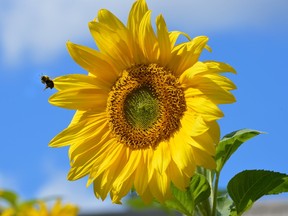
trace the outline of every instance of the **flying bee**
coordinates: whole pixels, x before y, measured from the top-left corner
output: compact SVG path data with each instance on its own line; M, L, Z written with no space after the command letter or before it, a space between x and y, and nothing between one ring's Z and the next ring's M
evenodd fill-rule
M44 75L42 76L41 77L41 82L46 85L44 90L48 88L52 89L54 87L54 83L53 80L49 79L51 78L45 75Z

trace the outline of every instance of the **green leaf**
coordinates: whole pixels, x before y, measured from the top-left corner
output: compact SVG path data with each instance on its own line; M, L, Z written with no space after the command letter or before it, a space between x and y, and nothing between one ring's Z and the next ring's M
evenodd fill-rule
M14 206L14 208L17 204L18 198L17 194L11 191L5 190L0 190L0 199L3 199L8 202L11 206L11 207Z
M186 191L182 191L177 188L173 185L171 185L171 190L174 197L173 199L165 201L165 205L169 208L171 208L176 210L186 215L187 216L193 216L194 214L195 206L210 196L210 186L208 182L204 176L199 174L195 174L192 178L190 182L190 184Z
M264 195L277 194L284 192L288 192L288 175L281 173L271 171L261 170L246 170L234 176L230 181L227 188L230 196L234 202L238 216L239 215L251 208L254 202Z
M190 183L189 189L191 193L194 200L194 204L195 206L209 197L211 192L210 186L207 180L204 175L199 174L195 174L191 180Z
M154 202L152 202L148 204L144 203L142 199L140 197L133 195L134 196L130 197L125 201L126 205L130 206L130 207L135 209L138 210L148 209L155 208L159 207L159 204Z
M216 170L218 172L220 172L224 165L234 152L239 148L241 144L254 137L262 133L262 132L254 130L248 129L243 129L241 130L235 131L224 136L222 140L219 143L216 149L216 157L215 157L217 165Z
M231 206L233 205L233 201L231 200L227 194L226 195L219 197L217 197L217 216L229 216L231 211Z
M164 205L171 209L174 209L186 215L187 216L193 216L194 210L194 205L192 196L189 190L182 191L177 188L172 184L171 186L171 190L174 197L172 199L165 201Z

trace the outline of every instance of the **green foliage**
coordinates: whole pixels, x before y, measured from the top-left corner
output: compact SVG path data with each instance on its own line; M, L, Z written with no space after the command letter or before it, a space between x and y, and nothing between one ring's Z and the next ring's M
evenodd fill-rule
M11 191L5 190L0 190L0 197L1 201L2 199L6 201L10 206L16 206L18 201L18 197L17 194Z
M264 195L277 194L284 192L288 192L288 175L281 173L271 171L259 170L247 170L237 174L237 175L232 178L228 184L228 192L230 196L234 202L236 209L238 215L242 215L246 211L251 208L254 202Z
M144 201L138 196L133 192L133 194L129 196L130 198L125 201L125 205L126 204L134 209L139 210L155 209L162 208L159 203L155 202L148 203L144 203Z
M262 133L259 131L248 129L244 129L235 131L223 137L218 146L217 146L215 159L216 159L217 166L216 170L208 170L204 168L199 168L196 173L191 179L189 186L184 192L171 185L171 190L174 197L170 200L166 201L163 205L167 208L176 210L188 216L200 215L203 216L239 216L251 208L255 201L256 201L264 195L277 194L284 192L288 192L288 175L286 174L271 171L259 170L247 170L240 173L233 177L228 184L227 190L218 190L218 186L221 170L234 152L246 141ZM210 193L212 188L213 194Z
M219 143L216 150L216 159L217 167L215 171L220 172L227 161L235 151L239 148L241 144L254 137L262 133L262 132L254 130L248 129L243 129L241 130L235 131L224 136L222 140Z
M143 201L140 197L133 194L132 193L132 197L130 194L130 199L128 199L125 201L125 205L126 204L132 208L139 211L142 211L150 209L150 210L153 209L153 210L155 209L160 210L164 212L168 215L174 215L175 211L174 212L172 208L168 208L164 205L160 205L155 199L155 202L152 202L148 204L143 202Z
M194 214L195 207L203 201L209 198L210 194L210 186L207 180L204 176L199 174L195 174L191 179L189 187L184 191L177 189L173 184L171 188L174 198L165 202L165 206L169 208L175 209L184 214L188 216L193 216Z
M191 193L194 200L194 204L195 206L199 204L210 196L211 190L210 186L205 176L198 174L197 174L191 179L190 183L190 187L189 188Z
M230 199L229 198L227 194L219 197L217 197L217 216L229 216L231 211L231 206L233 205L233 201Z
M194 208L195 206L193 202L192 196L189 190L183 191L178 190L175 186L172 186L172 192L174 196L173 199L167 200L165 203L165 207L166 205L169 209L170 208L174 209L188 216L193 216L194 212Z
M39 204L42 200L43 202L51 200L54 200L58 197L52 197L41 199L33 199L22 201L20 199L18 195L14 192L7 190L1 190L0 188L0 201L3 201L7 203L9 205L5 206L7 205L1 206L0 204L0 214L1 216L1 211L5 210L6 208L10 208L14 210L16 213L28 207L32 207L33 205L38 204Z

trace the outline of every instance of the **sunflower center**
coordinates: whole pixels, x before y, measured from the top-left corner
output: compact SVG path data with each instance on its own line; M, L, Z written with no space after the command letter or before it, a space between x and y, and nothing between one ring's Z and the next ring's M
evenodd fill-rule
M134 91L128 94L124 103L124 112L126 120L130 123L133 127L141 129L147 129L151 127L157 120L157 118L159 114L159 107L157 98L155 96L149 87L150 86L144 86L134 90Z
M134 150L150 148L156 148L160 142L168 140L180 129L181 125L180 121L186 110L186 103L183 90L178 80L171 71L156 64L143 64L136 65L124 71L122 75L116 82L110 91L107 106L107 110L109 121L109 125L113 136L121 143Z

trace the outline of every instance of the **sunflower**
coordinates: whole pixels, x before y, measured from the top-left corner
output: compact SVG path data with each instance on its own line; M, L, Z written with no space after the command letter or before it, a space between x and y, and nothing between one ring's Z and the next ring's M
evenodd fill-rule
M15 216L13 215L20 216L77 216L78 211L77 207L71 204L62 205L60 200L57 200L55 204L50 211L48 209L46 205L43 201L39 201L34 205L30 205L27 203L26 205L18 206L20 207L16 209L12 208L8 208L3 211L1 215L2 216Z
M109 192L113 203L121 203L121 199L133 188L146 203L155 198L162 203L171 197L170 184L172 183L181 190L185 190L198 165L210 169L215 169L215 147L219 140L220 132L216 120L224 116L217 104L233 103L235 99L230 90L235 89L235 85L227 78L220 74L224 72L236 72L231 66L225 63L214 61L199 61L199 57L203 49L211 50L207 44L208 38L203 35L192 39L185 33L177 31L168 32L164 18L160 14L156 19L156 34L151 24L151 13L144 0L138 0L132 6L126 27L115 15L104 9L99 11L97 18L89 23L89 28L99 50L67 42L67 48L74 61L88 71L88 75L76 74L66 75L55 78L54 84L58 92L51 96L49 102L56 106L77 110L69 126L52 139L49 145L53 147L69 146L70 170L67 178L73 181L88 175L87 187L93 183L95 196L104 200ZM187 38L187 42L176 44L177 39L181 34Z

